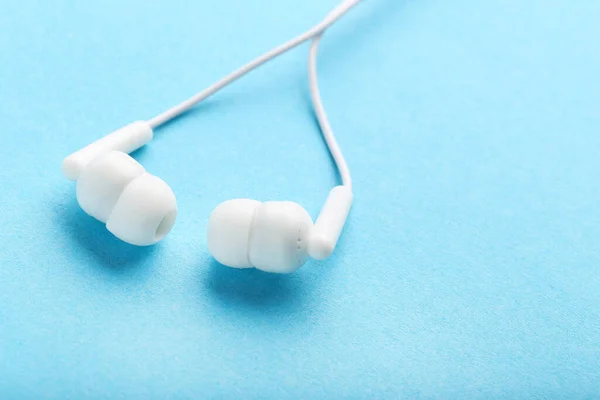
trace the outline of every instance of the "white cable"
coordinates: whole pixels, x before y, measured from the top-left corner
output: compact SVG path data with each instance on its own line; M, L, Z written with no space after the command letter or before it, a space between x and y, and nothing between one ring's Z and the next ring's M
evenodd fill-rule
M227 76L185 101L147 121L153 129L169 121L185 112L194 106L258 67L305 42L323 33L329 27L356 5L361 0L344 0L335 8L318 24L303 34L277 47L261 56Z
M310 48L308 65L309 77L310 91L314 109L322 134L326 142L328 148L335 162L344 186L351 190L352 188L352 182L350 172L333 132L323 105L318 84L317 67L317 58L319 45L323 32L314 38Z

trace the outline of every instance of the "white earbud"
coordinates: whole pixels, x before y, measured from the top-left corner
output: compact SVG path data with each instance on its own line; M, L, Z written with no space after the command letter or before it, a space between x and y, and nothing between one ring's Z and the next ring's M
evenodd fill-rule
M310 31L308 35L313 41L309 55L309 75L310 91L317 119L327 146L342 178L343 184L332 189L314 226L309 215L300 205L290 202L261 202L245 199L231 200L221 204L214 210L209 219L207 234L207 240L209 251L217 261L229 267L240 268L254 267L267 272L287 273L294 272L304 264L308 256L318 260L324 260L333 253L348 216L353 200L351 176L348 167L333 133L322 103L317 80L317 53L322 34L326 27L340 17L360 0L346 0L327 16L322 24Z
M155 244L168 234L175 222L177 214L177 207L175 197L171 189L163 180L146 172L142 165L126 154L140 148L151 140L153 136L152 128L145 122L139 121L114 132L65 158L61 168L67 178L77 181L76 190L78 203L87 214L106 224L108 230L121 240L134 245L145 246Z
M352 194L350 189L344 186L337 186L331 192L314 226L309 213L297 203L285 201L261 203L255 200L243 199L230 200L223 203L214 210L209 218L207 234L208 249L215 259L224 265L236 268L248 268L253 267L267 272L286 273L294 272L304 264L309 256L320 261L330 256L335 247L348 215L352 202Z
M225 265L236 268L244 268L255 267L267 272L293 272L303 265L307 257L307 238L312 225L312 220L307 212L298 204L291 202L269 202L261 203L255 200L243 199L235 199L223 203L214 210L210 217L208 225L207 241L209 250L216 260Z

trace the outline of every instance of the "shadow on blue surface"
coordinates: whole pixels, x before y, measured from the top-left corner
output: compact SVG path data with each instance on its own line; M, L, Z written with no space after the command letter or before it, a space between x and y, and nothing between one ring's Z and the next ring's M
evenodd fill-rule
M306 283L299 273L288 275L272 274L253 269L236 269L225 267L212 258L208 271L204 278L204 284L207 290L225 306L241 309L265 310L274 309L281 311L292 312L302 307L307 293Z
M82 249L95 260L98 265L108 271L115 273L123 273L132 268L136 268L157 251L158 246L142 247L133 246L118 239L107 230L104 224L87 215L79 206L74 195L65 205L56 205L55 210L55 217L60 227L64 230L71 245Z

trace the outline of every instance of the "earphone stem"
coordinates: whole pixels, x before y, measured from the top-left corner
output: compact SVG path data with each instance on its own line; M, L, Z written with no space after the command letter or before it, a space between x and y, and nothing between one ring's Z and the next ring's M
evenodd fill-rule
M331 190L318 218L315 223L309 236L307 250L312 259L323 260L329 257L333 252L337 244L352 205L353 197L351 189L346 186L336 186Z
M100 154L107 151L116 150L126 153L130 153L142 147L153 139L153 130L146 121L137 121L115 131L68 156L64 160L61 168L64 175L69 179L74 181L77 180L81 172L86 165Z

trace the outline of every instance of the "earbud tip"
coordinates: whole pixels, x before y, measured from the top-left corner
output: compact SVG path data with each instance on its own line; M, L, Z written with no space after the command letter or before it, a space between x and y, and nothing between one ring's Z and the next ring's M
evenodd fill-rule
M171 230L175 222L177 214L176 199L170 187L161 179L155 176L145 173L130 183L124 190L117 202L107 222L106 226L109 231L122 240L131 244L141 246L153 245L163 239Z
M251 268L252 266L248 258L249 252L249 238L252 221L256 208L260 206L260 202L255 200L245 199L233 199L225 202L216 207L210 216L207 231L207 243L209 251L218 262L226 266L236 268Z

